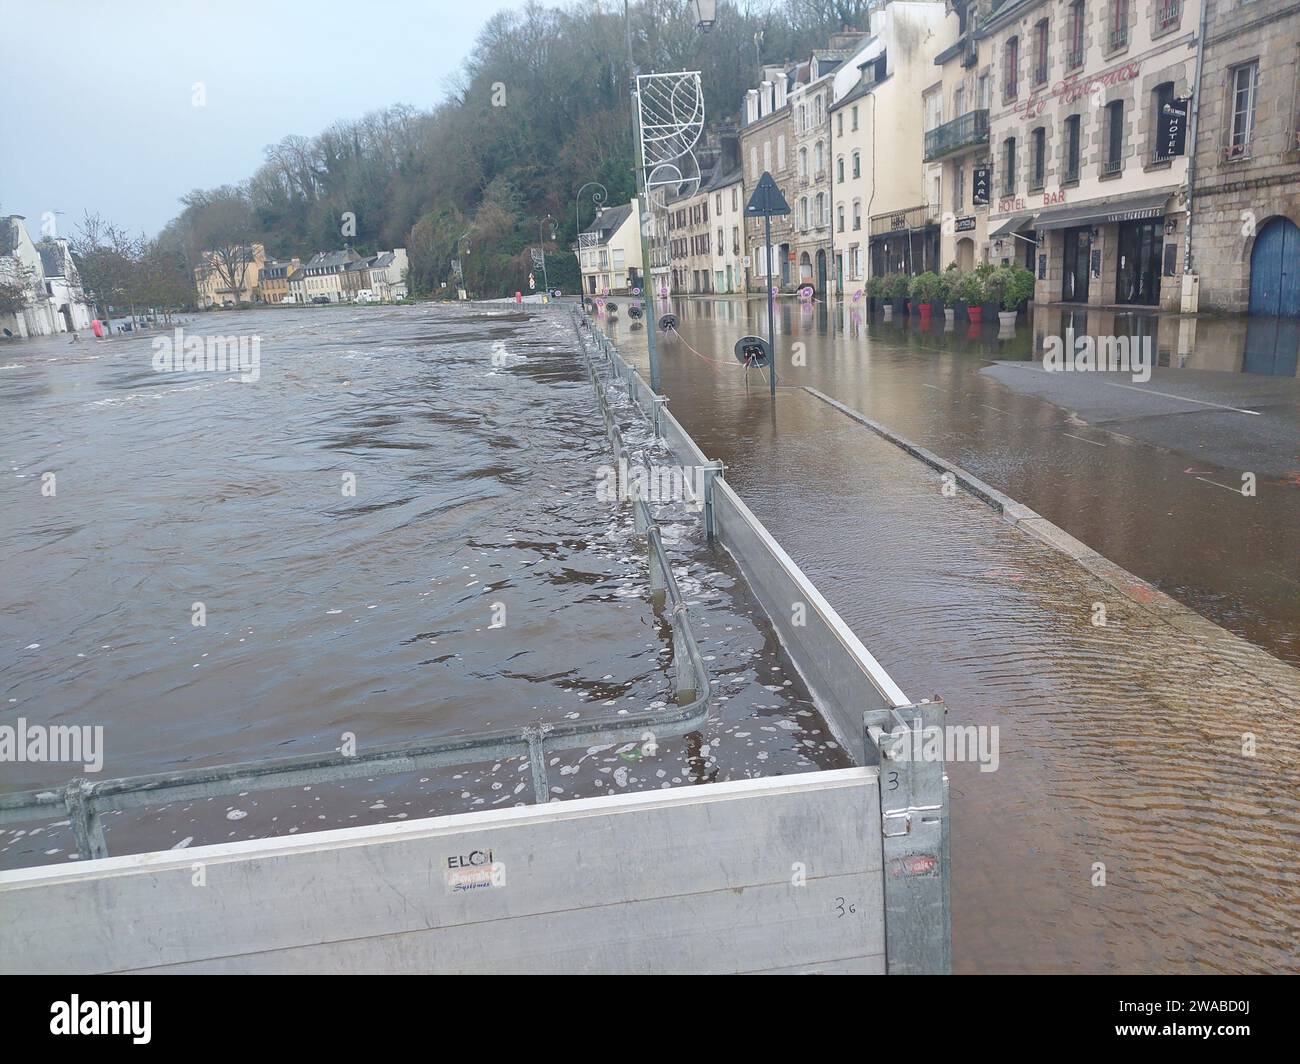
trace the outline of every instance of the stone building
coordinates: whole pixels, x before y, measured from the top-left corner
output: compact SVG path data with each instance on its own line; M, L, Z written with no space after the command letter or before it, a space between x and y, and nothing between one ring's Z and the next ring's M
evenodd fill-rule
M923 96L925 184L931 190L930 201L938 203L941 222L938 262L944 267L954 263L965 272L988 260L989 189L985 177L990 172L989 141L989 109L992 97L993 70L986 55L982 60L977 37L979 0L951 0L950 5L958 20L958 38L935 57L940 79L928 87Z
M1148 306L1177 311L1183 307L1183 251L1187 221L1187 155L1172 153L1160 137L1162 116L1177 110L1185 115L1194 85L1198 0L1006 0L992 5L975 35L981 62L992 61L994 77L990 113L991 201L987 238L993 263L1021 262L1036 272L1035 302Z
M218 266L222 259L213 252L203 252L202 263L194 272L199 307L205 309L217 306L237 306L242 303L262 302L259 288L260 270L267 260L263 244L256 243L236 249L229 257L233 262L236 256L242 256L244 267L239 290L233 291L223 269Z
M767 65L763 69L759 87L747 91L742 107L741 152L744 186L752 191L764 172L769 172L789 203L792 199L795 177L793 144L794 128L788 95L793 80L783 65ZM771 218L771 246L764 247L764 218L749 218L745 242L750 251L749 289L763 292L769 285L790 290L794 289L797 276L793 271L794 220L792 215Z
M1300 6L1296 0L1207 0L1204 53L1195 128L1196 138L1192 187L1192 270L1199 277L1199 309L1300 317Z
M710 217L710 195L706 188L700 188L692 194L668 200L666 210L670 237L671 271L671 289L674 294L706 294L712 292L711 281L712 244Z
M287 260L268 260L262 267L259 277L259 295L262 302L272 305L294 302L291 296L289 285L289 277L302 265L297 256Z
M867 34L847 31L833 36L827 49L816 49L807 61L794 68L791 75L790 105L794 128L795 171L794 196L789 201L793 211L795 270L798 285L811 284L820 296L830 289L834 277L832 215L832 143L831 114L835 73L853 54Z
M726 173L721 166L707 188L712 198L715 255L712 266L714 291L727 293L745 293L747 281L744 261L747 254L744 210L746 199L742 168L738 165Z

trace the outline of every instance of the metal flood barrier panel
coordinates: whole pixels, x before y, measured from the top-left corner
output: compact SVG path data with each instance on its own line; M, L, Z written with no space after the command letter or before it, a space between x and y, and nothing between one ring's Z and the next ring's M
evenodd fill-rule
M862 724L864 712L906 708L912 703L774 538L720 474L710 479L705 507L711 535L733 555L835 735L859 765L869 761ZM640 410L655 422L656 433L663 438L678 460L690 466L714 466L683 427L610 341L603 340L604 352Z
M124 857L0 873L0 969L5 972L320 973L566 973L885 972L883 884L877 770L855 768L577 800Z

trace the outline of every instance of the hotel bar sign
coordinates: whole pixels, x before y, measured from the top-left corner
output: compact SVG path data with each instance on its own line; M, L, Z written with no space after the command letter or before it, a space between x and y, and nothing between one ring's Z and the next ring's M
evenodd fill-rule
M978 166L973 169L972 176L972 205L977 206L989 205L990 176L990 166Z

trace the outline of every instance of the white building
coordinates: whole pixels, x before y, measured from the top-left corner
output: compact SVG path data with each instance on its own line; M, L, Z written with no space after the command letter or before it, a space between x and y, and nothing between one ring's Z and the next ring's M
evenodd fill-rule
M397 300L406 298L408 294L407 278L409 267L408 255L405 248L396 248L391 251L382 252L375 256L370 265L370 286L375 298L382 300Z
M831 126L833 154L834 248L841 288L846 294L862 287L867 277L896 272L913 274L938 269L942 189L924 182L922 95L936 79L935 57L957 38L957 19L942 2L895 2L871 11L871 34L856 53L835 70Z
M0 329L19 337L46 335L88 328L91 320L90 310L66 239L44 240L38 247L29 237L23 216L13 215L0 221L0 283L21 287L26 295L26 306L17 314L0 315Z
M584 295L621 294L640 284L641 242L636 206L634 202L615 207L602 209L590 225L580 233L578 252Z

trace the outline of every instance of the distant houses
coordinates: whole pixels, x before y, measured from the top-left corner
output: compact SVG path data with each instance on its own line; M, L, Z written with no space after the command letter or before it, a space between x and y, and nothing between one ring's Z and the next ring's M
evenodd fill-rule
M8 312L0 311L0 336L24 337L48 335L88 328L91 320L89 301L84 292L66 239L51 239L35 244L28 234L23 216L13 215L0 219L0 286L18 295L21 305Z
M366 256L349 247L334 251L318 252L305 261L295 257L285 260L267 260L261 245L252 245L248 252L247 275L236 298L211 252L207 254L205 266L195 272L201 307L235 306L241 303L265 305L362 302L386 302L407 298L409 261L405 247Z

